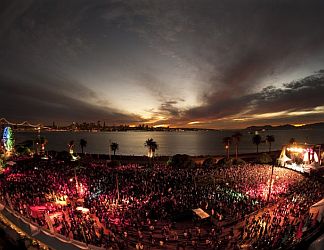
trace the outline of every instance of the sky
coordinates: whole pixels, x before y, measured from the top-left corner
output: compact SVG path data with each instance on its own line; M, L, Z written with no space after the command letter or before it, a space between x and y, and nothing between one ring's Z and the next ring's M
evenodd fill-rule
M144 123L154 126L215 128L242 128L252 125L304 124L324 121L324 1L274 0L73 0L66 1L60 0L1 0L0 8L0 116L16 122L27 120L36 123L50 124L54 121L58 124L67 124L74 122L104 121L107 125Z

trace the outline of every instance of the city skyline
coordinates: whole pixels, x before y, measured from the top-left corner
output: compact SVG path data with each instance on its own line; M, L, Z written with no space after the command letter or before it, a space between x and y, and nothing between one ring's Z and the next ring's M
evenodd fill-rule
M54 121L50 124L51 123L46 124L42 123L33 124L28 121L9 121L5 118L0 118L0 125L4 128L7 126L19 131L19 130L24 131L28 130L32 131L43 130L53 131L57 130L76 131L126 131L131 130L136 131L136 130L159 131L165 131L190 130L194 131L203 130L227 130L227 128L221 129L208 128L200 127L195 127L191 126L189 127L154 125L148 123L128 124L108 124L104 121L74 121L68 124L67 123L61 124ZM254 125L241 128L228 128L228 130L250 130L254 131L277 130L302 129L315 128L321 128L324 126L324 122L316 122L314 123L286 124L274 125L268 124L258 125Z
M151 126L188 127L221 129L226 128L243 128L253 125L307 124L324 121L324 43L324 31L321 26L324 21L324 3L320 1L213 1L124 1L120 0L104 1L28 1L7 1L1 2L0 23L0 99L0 116L14 121L49 124L53 121L62 124L86 121L104 121L108 124L147 124Z

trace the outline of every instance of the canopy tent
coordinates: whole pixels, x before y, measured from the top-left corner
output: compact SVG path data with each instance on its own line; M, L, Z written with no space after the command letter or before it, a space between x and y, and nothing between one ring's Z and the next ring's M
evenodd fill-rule
M313 170L317 170L320 166L320 160L319 155L321 154L320 145L300 144L293 144L289 145L284 145L282 149L281 153L278 159L278 166L289 168L299 172L305 173L309 173Z
M321 222L322 219L324 214L324 199L323 199L318 202L314 204L310 207L310 213L314 214L313 215L313 219L317 219L318 222Z
M204 219L209 217L211 216L200 208L197 209L194 209L192 210L196 215L200 217L200 219Z

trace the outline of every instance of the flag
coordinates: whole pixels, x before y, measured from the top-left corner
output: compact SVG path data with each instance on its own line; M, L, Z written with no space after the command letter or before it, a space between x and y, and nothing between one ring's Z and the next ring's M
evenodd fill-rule
M8 204L11 209L13 209L13 205L12 205L10 197L8 193L6 193L6 196Z
M45 214L45 221L47 222L50 232L54 234L55 233L53 225L51 220L48 214L46 212Z
M29 222L29 226L33 237L34 236L37 235L40 231L40 229L36 226L30 223Z
M316 215L315 215L313 220L312 222L312 226L313 228L316 224L316 223L319 213L319 211L317 211Z
M296 234L296 238L299 239L301 239L303 234L302 227L303 229L303 224L302 220L299 224Z

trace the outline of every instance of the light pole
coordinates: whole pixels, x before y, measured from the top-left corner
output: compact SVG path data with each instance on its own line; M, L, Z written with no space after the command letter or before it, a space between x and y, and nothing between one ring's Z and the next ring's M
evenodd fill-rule
M228 143L225 147L226 151L227 161L229 158L229 147Z
M270 176L269 190L268 194L267 203L269 203L270 199L272 184L272 179L274 168L274 164L275 164L273 161L272 165L271 178Z
M109 151L109 159L111 162L111 139L109 139L109 149L108 147Z
M116 205L118 205L120 197L119 187L118 174L116 174L116 183L117 197Z

